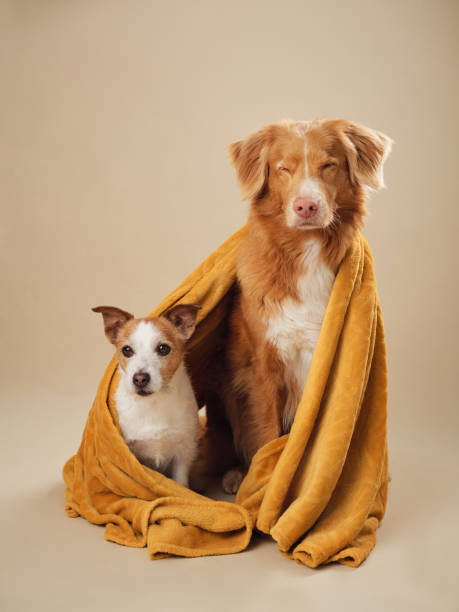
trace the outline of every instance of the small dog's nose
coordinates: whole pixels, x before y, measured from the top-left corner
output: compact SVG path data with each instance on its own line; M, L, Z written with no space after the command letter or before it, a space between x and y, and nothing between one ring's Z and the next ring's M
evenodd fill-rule
M293 207L296 214L305 219L309 218L315 215L318 209L317 203L313 200L309 198L303 198L299 197L294 200Z
M146 386L150 380L150 376L148 373L144 372L137 372L133 377L133 382L136 387L141 389L142 388Z

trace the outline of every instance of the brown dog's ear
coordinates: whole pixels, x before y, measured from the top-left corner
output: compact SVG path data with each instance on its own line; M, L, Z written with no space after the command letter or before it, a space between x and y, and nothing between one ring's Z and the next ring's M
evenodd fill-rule
M348 161L351 182L360 184L375 190L384 187L383 168L384 163L391 150L393 141L387 136L380 132L348 121L345 121L342 133L342 137L345 148Z
M92 308L92 310L97 313L101 313L103 317L105 335L112 344L116 344L116 339L119 329L130 319L134 318L132 314L115 307L105 306L100 306Z
M197 304L180 304L175 306L162 315L170 321L177 329L180 335L183 339L188 340L192 335L195 329L196 321L197 311L201 309L201 306Z
M267 126L243 140L231 144L228 148L232 162L235 167L241 190L243 200L253 200L259 198L263 192L268 178L268 153L270 142L271 131L271 126Z

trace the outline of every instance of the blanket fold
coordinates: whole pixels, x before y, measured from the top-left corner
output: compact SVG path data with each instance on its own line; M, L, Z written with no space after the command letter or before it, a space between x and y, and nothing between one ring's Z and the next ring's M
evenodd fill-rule
M137 548L147 546L150 557L155 559L170 555L195 556L232 553L244 550L248 546L254 528L269 535L276 541L281 552L300 563L313 567L335 561L356 567L367 557L375 543L375 532L384 515L387 498L388 474L386 430L387 381L384 333L370 250L364 238L358 234L338 271L301 401L290 433L267 444L256 453L234 503L216 501L194 492L139 463L124 442L119 430L114 399L118 377L116 359L111 361L101 382L87 421L79 450L64 466L63 474L66 485L66 512L71 517L82 516L93 523L106 525L105 539ZM205 395L206 366L222 339L236 277L236 253L245 229L241 228L225 242L149 315L157 316L178 302L197 302L201 304L196 332L190 341L187 360L197 396Z

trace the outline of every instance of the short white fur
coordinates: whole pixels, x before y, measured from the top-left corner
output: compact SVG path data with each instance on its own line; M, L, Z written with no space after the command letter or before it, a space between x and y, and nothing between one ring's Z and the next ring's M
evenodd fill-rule
M302 197L309 198L315 202L318 206L318 210L315 216L315 220L314 227L325 225L330 221L329 216L327 213L326 197L318 181L310 176L310 172L307 157L307 145L304 146L304 162L305 172L304 177L299 187L298 191L291 199L286 212L286 222L287 226L292 227L298 226L298 222L303 220L299 218L294 209L294 202L297 197ZM304 227L309 230L312 225L308 225Z
M160 371L161 361L161 356L155 351L155 347L161 342L162 336L159 329L150 321L141 321L136 325L127 342L134 351L134 355L127 360L126 371L126 376L130 383L132 393L136 393L136 389L132 382L134 374L141 371L149 374L150 381L144 390L148 392L154 392L159 391L162 385L162 379Z
M290 392L283 414L283 431L289 431L294 419L297 407L301 397L312 360L313 353L319 337L320 331L334 281L334 274L330 267L320 257L321 245L318 239L307 240L304 256L304 272L297 281L297 289L298 299L286 298L276 305L276 314L266 321L267 327L266 338L277 350L285 366L285 377Z

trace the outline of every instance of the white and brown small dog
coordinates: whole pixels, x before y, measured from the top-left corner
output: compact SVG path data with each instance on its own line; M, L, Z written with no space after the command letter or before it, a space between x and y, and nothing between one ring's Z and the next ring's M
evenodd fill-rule
M160 317L135 319L132 314L114 307L100 306L91 309L103 315L105 333L109 341L116 347L120 373L120 380L115 394L116 406L120 428L127 445L140 462L172 478L184 486L188 486L191 466L197 455L200 432L197 403L184 362L185 343L194 332L197 312L201 306L194 304L181 304L174 307Z

